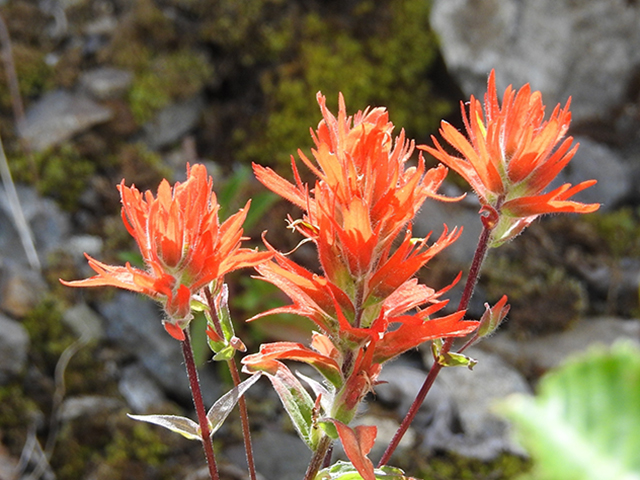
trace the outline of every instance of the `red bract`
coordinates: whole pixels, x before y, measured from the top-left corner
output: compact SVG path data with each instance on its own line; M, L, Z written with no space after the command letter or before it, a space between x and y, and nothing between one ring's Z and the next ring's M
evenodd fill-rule
M418 146L457 172L468 181L479 197L482 204L500 211L503 215L494 235L495 244L501 243L518 234L539 215L560 212L589 213L597 210L600 204L585 204L570 200L573 195L595 184L596 180L589 180L574 186L565 184L547 193L542 192L569 162L576 152L578 145L572 147L573 137L565 138L570 122L569 100L563 109L557 105L548 119L544 120L544 107L540 92L532 92L528 84L516 92L511 86L507 87L500 107L495 82L495 72L491 71L488 82L488 88L484 103L484 112L480 102L472 95L467 109L462 104L462 113L467 135L463 135L447 122L443 121L440 130L442 137L461 154L462 158L449 154L433 136L435 148L425 145Z
M122 218L127 229L137 243L148 269L144 270L133 267L128 263L123 267L107 265L87 256L89 264L99 275L83 280L68 282L60 280L65 285L75 287L112 286L144 294L161 302L168 316L164 323L167 332L179 340L184 340L184 329L191 319L190 301L192 295L210 283L221 278L227 273L240 268L254 266L270 258L273 254L240 248L243 233L242 226L250 203L220 225L218 218L219 206L205 167L197 164L187 170L187 180L183 183L178 183L172 188L166 180L161 181L156 198L150 190L142 193L133 186L126 187L124 181L118 186L122 201Z
M324 95L318 94L318 100L324 117L313 137L316 147L312 151L316 164L299 151L300 159L318 178L313 191L301 181L295 162L292 157L295 186L269 169L258 165L253 165L257 178L270 189L306 211L304 219L292 223L295 228L316 243L324 273L340 286L348 278L358 278L369 275L396 237L413 218L426 198L435 198L446 201L458 200L436 194L448 172L444 166L427 170L421 155L416 166L405 168L414 148L414 143L406 140L403 130L394 141L392 135L393 127L384 108L368 109L351 117L347 116L343 96L339 96L339 113L337 118L326 108Z

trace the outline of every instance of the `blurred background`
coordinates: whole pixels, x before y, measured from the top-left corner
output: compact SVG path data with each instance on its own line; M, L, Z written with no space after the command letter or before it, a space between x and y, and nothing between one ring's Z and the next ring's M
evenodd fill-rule
M184 180L186 162L207 164L225 218L253 198L245 229L250 245L259 245L262 231L280 249L291 250L301 239L284 228L287 213L297 219L301 213L265 190L252 176L251 162L267 165L291 179L290 156L312 147L309 131L321 118L314 95L321 90L335 113L339 91L344 94L349 114L370 106L386 106L395 125L418 143L429 143L442 118L461 128L460 101L483 96L489 71L496 68L498 91L528 83L541 92L548 112L572 96L572 132L581 149L557 183L597 179L599 184L581 194L580 201L603 203L597 215L546 217L488 258L469 316L478 318L486 302L508 293L512 309L502 331L469 353L481 361L473 372L452 369L443 373L392 463L424 479L508 479L528 469L528 459L508 435L509 426L487 410L492 400L514 392L531 392L540 376L570 354L595 342L610 343L621 337L640 340L638 285L640 273L640 5L632 0L256 0L1 0L0 133L24 220L35 240L35 254L21 241L21 226L5 170L0 191L0 479L203 479L201 446L158 428L128 420L125 413L192 413L179 345L163 331L159 309L146 299L113 289L74 290L61 286L57 280L90 276L83 251L109 264L141 263L136 247L122 225L117 184L121 181L154 191L161 179ZM259 472L266 479L301 479L310 453L296 436L267 382L262 381L248 395ZM302 319L280 316L243 324L253 314L288 302L276 289L241 272L228 278L238 333L252 352L265 340L307 340L310 326ZM380 442L371 455L379 456L422 383L430 356L426 348L386 367L376 393L364 407L359 422L378 425ZM425 204L414 226L416 235L439 234L443 224L465 226L464 236L420 275L431 286L442 287L467 268L480 230L477 201L470 196L459 204ZM245 478L239 423L233 414L216 438L224 478ZM224 371L211 361L202 340L197 353L209 405L232 384ZM317 270L315 252L306 246L296 251L295 260ZM455 196L468 187L452 173L444 192Z

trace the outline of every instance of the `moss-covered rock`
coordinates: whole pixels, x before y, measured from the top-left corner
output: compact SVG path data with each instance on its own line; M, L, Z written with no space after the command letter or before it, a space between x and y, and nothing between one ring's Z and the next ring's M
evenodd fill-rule
M136 75L128 96L131 110L137 122L141 124L151 119L157 111L175 101L186 99L198 93L213 77L213 68L203 53L196 52L187 49L154 56L150 66Z
M425 480L503 480L516 479L531 468L530 461L513 455L504 454L492 461L488 462L466 458L452 454L440 454L418 460L420 473L416 476Z
M0 432L2 432L2 442L9 450L14 455L20 455L21 451L26 440L29 426L34 424L35 419L34 415L39 411L34 401L25 395L23 386L18 382L10 384L0 387L0 417Z
M250 132L236 131L236 140L241 144L240 157L256 159L264 163L288 162L289 155L309 143L308 128L317 125L320 116L315 97L316 92L320 91L327 96L329 107L336 111L338 92L343 92L350 112L363 109L368 105L383 105L387 107L395 124L406 129L410 136L424 135L434 129L442 115L449 111L450 105L433 94L429 79L429 70L437 53L437 42L428 22L429 3L421 0L401 0L382 3L359 1L350 12L310 11L297 20L299 26L283 62L261 74L261 84L266 97L267 112L264 118L256 118Z
M40 194L54 198L63 209L70 210L77 208L77 202L80 196L87 186L90 178L95 173L95 164L89 159L83 156L73 144L68 141L59 146L29 155L20 154L13 156L11 165L14 181L35 185Z
M53 72L50 66L45 62L45 52L40 48L17 42L12 44L13 60L20 93L23 98L27 98L34 97L53 87ZM12 99L4 70L0 78L0 106L4 109L8 109L11 105ZM3 63L2 70L7 68Z

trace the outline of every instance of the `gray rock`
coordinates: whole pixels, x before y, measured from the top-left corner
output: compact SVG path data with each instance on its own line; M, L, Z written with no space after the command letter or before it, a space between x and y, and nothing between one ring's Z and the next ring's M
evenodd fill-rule
M522 453L521 449L509 440L509 425L491 412L493 402L513 393L531 391L522 376L496 355L478 350L473 350L468 354L479 361L473 371L463 368L447 368L442 371L434 383L408 432L420 432L422 439L419 448L429 451L445 450L465 456L488 460L494 459L504 451ZM414 367L400 364L391 364L384 368L379 379L388 383L376 386L376 396L382 402L395 407L400 419L404 418L428 374Z
M132 84L134 76L132 72L111 67L101 67L90 71L84 72L79 79L80 86L95 98L99 100L118 98L125 94L128 89Z
M153 408L162 404L166 399L162 392L155 382L151 379L149 374L144 368L137 364L133 364L123 369L122 376L118 385L119 390L133 411L133 413L140 414L150 413Z
M298 436L274 430L265 430L256 435L252 436L256 468L259 474L268 480L298 480L303 477L311 456L310 450ZM245 453L243 446L239 445L230 447L226 452L228 457L234 464L246 469Z
M102 413L107 413L124 407L122 401L115 398L96 395L84 395L86 396L71 397L64 400L60 406L58 413L59 420L64 423L79 419L96 416Z
M115 16L105 13L99 17L91 20L83 26L83 32L89 36L110 36L115 32L118 26L118 20Z
M368 456L375 465L376 465L384 453L394 436L400 424L397 420L390 418L367 414L356 418L349 426L354 427L361 425L374 425L377 429L375 442ZM416 443L416 433L415 429L409 428L401 440L396 450L389 463L393 466L395 455L402 455L403 451L407 451L413 448ZM332 461L342 460L349 461L340 442L336 442L334 449Z
M102 321L98 314L85 303L79 303L66 310L63 314L62 318L66 325L70 327L78 337L83 339L86 342L93 340L98 340L104 337L104 329L102 325Z
M473 347L464 353L479 361L472 370L463 367L446 368L435 381L442 385L453 401L462 433L452 435L445 444L434 443L433 439L427 435L423 445L428 448L443 448L467 457L473 457L486 461L494 459L504 452L523 454L522 448L511 440L509 424L492 412L493 405L513 393L531 393L531 389L521 374L498 356Z
M22 268L11 267L3 269L0 288L0 309L15 318L22 318L28 314L41 300L46 292L47 288L45 282L38 272Z
M509 84L519 87L530 82L533 89L541 91L546 105L550 108L572 96L573 119L578 122L591 119L599 119L621 105L640 63L640 11L635 5L624 0L593 0L586 2L577 2L570 0L490 0L479 2L472 0L436 0L433 5L431 18L432 26L440 36L442 51L449 70L455 75L464 90L481 98L485 91L487 74L496 67L498 90L503 90Z
M34 151L41 151L58 144L76 135L89 129L94 125L105 122L112 118L112 111L108 108L98 104L83 94L69 92L64 90L57 90L46 94L28 109L26 113L26 127L20 134L29 144Z
M65 252L69 253L74 259L78 259L85 260L85 253L95 258L101 253L104 242L102 238L92 235L73 235L66 243Z
M424 370L398 362L385 365L378 379L382 383L375 387L376 398L381 402L394 409L400 419L404 418L423 384L427 374ZM428 435L440 437L442 435L448 436L454 420L454 406L452 400L439 384L435 384L429 393L414 420L412 428Z
M27 332L21 324L0 314L0 331L3 333L0 336L0 385L4 384L9 380L23 371L26 365L29 345L29 337Z
M633 186L630 167L621 160L615 151L586 137L577 137L576 140L580 145L576 154L569 164L558 176L549 189L568 182L573 185L589 179L599 180L597 184L577 194L574 198L579 201L587 203L602 203L601 211L610 211L631 193Z
M500 332L490 339L483 343L483 347L499 354L529 377L536 378L542 375L548 370L561 364L568 355L583 351L593 345L599 344L609 346L621 339L625 339L633 341L640 345L640 320L626 320L615 318L600 317L584 320L575 325L571 330L556 334L530 338L525 341L518 341L508 332Z
M144 142L150 149L155 150L169 145L175 142L192 129L194 128L200 119L201 113L204 106L204 99L200 96L196 96L183 102L170 105L159 112L154 119L143 126L144 134Z
M191 393L179 342L168 335L162 326L160 309L153 302L142 297L128 292L118 292L113 300L98 306L99 312L107 319L106 328L107 337L116 343L129 353L137 358L144 367L165 391L178 397L186 403L191 403ZM211 370L201 368L200 379L203 395L206 405L211 406L220 395L219 383Z
M70 220L68 214L62 212L53 200L41 197L33 188L17 184L16 189L24 216L31 230L36 250L43 265L47 264L49 255L63 244L71 229ZM4 190L0 187L0 251L3 258L12 264L29 265L25 251L18 235Z
M442 253L458 265L467 266L472 260L482 228L479 212L480 204L475 194L471 190L462 201L453 203L441 202L434 200L427 200L418 213L414 221L414 236L423 237L432 232L431 238L434 242L443 232L443 225L447 225L450 232L454 227L463 228L462 235ZM453 197L460 196L463 192L452 186L448 186L444 193L448 196Z

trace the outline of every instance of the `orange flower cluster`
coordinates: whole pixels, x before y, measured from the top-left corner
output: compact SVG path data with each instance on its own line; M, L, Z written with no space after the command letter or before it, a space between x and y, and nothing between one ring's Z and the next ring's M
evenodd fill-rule
M312 135L316 147L312 151L315 163L299 151L301 161L318 177L313 189L302 182L294 160L292 162L295 184L289 182L270 169L254 164L255 175L264 185L304 210L304 218L290 222L294 228L316 245L324 275L313 274L276 251L273 261L259 265L257 269L264 279L276 285L293 300L293 304L258 315L287 312L309 317L321 330L324 339L333 344L331 357L314 343L311 349L298 344L276 344L244 359L244 363L253 369L273 368L273 360L292 359L306 361L320 370L330 368L338 395L344 394L349 400L334 402L344 416L332 411L332 418L348 423L359 401L375 381L382 363L428 340L443 337L466 335L477 327L477 322L461 320L465 312L458 312L436 319L429 318L448 302L438 299L442 293L420 284L413 277L430 259L458 238L459 230L445 231L434 244L428 246L427 239L412 239L410 223L426 198L448 201L458 200L440 196L437 191L448 173L444 166L427 170L421 155L416 166L406 167L415 145L405 139L403 130L395 140L392 135L393 127L384 108L368 109L351 117L347 115L343 97L339 96L339 110L337 118L327 109L324 96L317 94L323 120ZM324 366L319 368L320 357L325 357ZM417 314L406 313L424 307ZM399 236L401 244L393 248Z
M408 164L415 149L402 130L396 138L385 108L372 108L349 117L341 94L337 118L327 109L325 96L317 95L323 118L313 135L312 159L298 151L302 163L317 177L314 185L304 184L292 156L293 184L265 166L253 165L256 176L264 185L304 211L299 220L289 219L291 227L316 246L323 274L312 273L266 243L267 253L241 248L244 222L249 204L221 224L218 218L219 207L204 165L187 166L187 180L172 187L163 179L156 195L119 184L124 225L137 242L147 268L107 265L86 255L96 275L88 279L61 283L75 287L113 286L144 294L162 303L167 316L163 323L168 333L181 342L187 339L184 330L190 323L192 298L204 289L217 294L215 311L223 311L223 275L242 267L255 267L263 279L277 286L291 298L293 304L258 314L291 313L310 318L318 328L308 346L288 341L262 345L259 352L242 358L245 373L266 372L305 443L318 455L318 469L329 448L329 438L340 438L355 468L365 480L375 479L372 463L366 457L375 439L375 427L348 427L363 397L375 385L383 363L426 341L447 338L438 354L445 359L461 353L449 353L453 338L479 330L468 344L493 331L510 311L505 296L478 321L464 320L464 309L438 318L430 318L448 303L440 298L450 287L438 291L417 282L416 273L460 236L460 230L446 228L437 240L413 238L411 223L424 200L457 201L437 193L451 167L467 180L478 195L483 206L485 228L471 267L460 310L467 305L488 246L497 246L514 237L540 215L559 212L589 213L598 209L599 204L582 204L569 198L596 183L592 180L543 192L577 152L571 137L565 138L571 118L568 106L557 106L546 121L540 92L532 92L527 84L517 92L509 86L500 105L492 71L483 107L473 96L462 112L468 138L444 121L439 133L462 157L451 155L433 138L434 146L418 146L445 164L427 170L421 152L415 165ZM306 378L316 397L315 401L282 361L302 361L316 368L327 380L325 384ZM209 324L210 347L220 356L215 343L236 350L241 341L231 335L224 337ZM445 363L437 359L431 380Z
M184 330L191 319L191 297L212 282L220 280L225 274L240 268L255 266L271 257L270 253L261 253L240 247L243 232L242 227L250 203L220 225L218 218L219 206L212 188L212 179L207 174L205 166L197 164L187 168L187 180L183 183L178 183L172 188L166 180L161 181L156 198L149 190L143 194L133 186L126 187L123 180L119 186L122 202L122 217L127 230L135 239L148 269L144 270L133 267L128 263L123 267L107 265L87 255L90 267L98 274L88 279L61 283L74 287L113 286L143 294L161 302L168 317L163 323L168 333L178 340L184 340Z
M488 88L484 103L484 113L480 101L471 96L468 111L462 104L462 114L468 137L464 136L446 121L442 122L440 132L443 138L461 154L463 158L449 154L433 136L435 148L425 145L418 146L460 174L477 193L482 204L500 214L500 220L493 235L494 247L517 235L541 214L566 212L573 213L590 213L599 209L599 204L585 204L569 200L575 194L595 184L595 180L584 181L577 185L564 184L547 193L542 192L569 162L577 150L578 144L572 147L573 137L565 138L571 119L569 108L570 98L564 108L556 106L548 120L544 120L544 107L540 92L532 92L528 83L517 92L510 86L506 89L501 107L498 101L494 70L488 79Z

